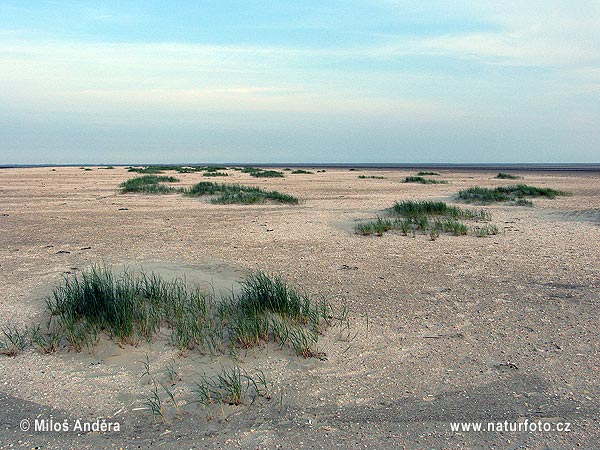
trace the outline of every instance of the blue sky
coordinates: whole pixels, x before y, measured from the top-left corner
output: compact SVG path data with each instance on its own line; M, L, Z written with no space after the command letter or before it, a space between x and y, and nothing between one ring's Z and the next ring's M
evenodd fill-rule
M501 2L372 0L322 1L111 1L0 1L0 163L303 162L600 162L600 13L599 1L505 1Z

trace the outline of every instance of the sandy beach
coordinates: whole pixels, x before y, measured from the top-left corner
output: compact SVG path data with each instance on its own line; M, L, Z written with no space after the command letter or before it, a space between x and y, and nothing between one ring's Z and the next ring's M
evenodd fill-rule
M488 210L501 233L486 237L442 235L432 241L428 235L405 236L395 231L380 236L360 236L352 229L359 220L380 216L397 200L439 200L462 206L454 197L461 188L515 184L514 180L497 180L493 171L440 170L440 177L449 184L426 185L402 182L416 170L330 169L326 172L262 179L231 170L219 182L244 184L295 195L301 204L220 205L179 195L119 194L118 184L134 176L124 168L39 167L0 169L0 324L28 328L48 320L45 299L65 276L77 275L94 264L145 268L167 277L181 276L221 293L234 288L249 272L257 269L278 275L314 296L323 296L336 306L348 304L350 329L328 329L320 344L328 360L305 359L271 344L239 352L240 366L266 373L271 393L250 405L204 408L190 401L198 374L227 361L227 355L212 357L192 351L182 356L162 339L136 346L120 347L103 336L94 348L77 352L65 347L47 356L31 345L14 357L0 355L0 398L5 410L0 419L0 448L521 448L526 449L594 448L600 440L600 331L598 324L600 281L600 174L593 172L517 172L526 184L571 192L573 196L534 200L534 208L498 203L471 207ZM142 362L147 356L155 373L163 373L170 364L178 370L173 390L181 411L166 405L167 423L153 419L146 405L150 389ZM20 421L38 417L71 422L77 419L119 421L120 432L64 432L20 431ZM453 422L517 422L570 423L570 432L479 432L450 430ZM208 180L198 173L176 174L181 187ZM359 175L385 177L381 179L358 179Z

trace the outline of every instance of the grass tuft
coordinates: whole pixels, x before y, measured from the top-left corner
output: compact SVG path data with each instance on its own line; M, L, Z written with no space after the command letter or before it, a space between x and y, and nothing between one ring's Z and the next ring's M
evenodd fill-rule
M361 179L384 179L386 178L382 176L378 176L370 175L372 176L363 175L359 175L358 178Z
M266 191L257 187L245 186L237 184L222 184L207 182L201 182L184 191L184 195L193 196L213 195L211 202L217 204L228 204L235 203L246 204L263 203L269 200L282 203L297 204L299 203L298 199L290 195L281 193L277 191Z
M163 194L175 192L179 192L180 189L165 185L160 183L172 183L180 181L177 178L170 176L144 175L144 176L133 178L121 183L121 193L135 193L158 194Z
M569 193L548 188L541 188L518 183L518 185L504 186L493 188L473 187L459 191L458 198L469 203L481 203L483 204L495 202L500 202L517 201L526 197L539 197L554 198L558 196L572 195Z
M396 203L386 211L392 218L381 218L357 224L354 229L357 234L382 236L384 232L394 230L399 231L404 235L410 235L414 236L418 233L429 234L432 241L442 233L450 234L457 236L471 234L479 236L486 232L490 234L497 234L496 226L476 226L470 227L459 220L487 221L492 219L488 211L461 208L449 205L444 202L424 201L405 201Z
M448 181L444 180L438 180L430 179L419 176L409 176L405 178L404 182L407 183L412 183L431 184L448 184Z
M292 171L291 174L313 174L313 172L301 169L299 169Z
M203 173L204 178L205 177L224 177L228 176L228 173L224 172L214 171L207 171Z
M521 179L522 177L507 173L499 172L496 176L495 178L498 179L510 179L514 180L517 179Z
M417 176L438 176L441 174L437 172L427 171L421 171L417 173Z
M324 357L317 347L318 337L330 324L346 322L344 309L336 317L330 303L323 299L314 299L277 277L258 272L250 274L242 284L240 292L231 294L218 300L198 287L189 288L182 279L165 280L154 274L124 272L118 276L106 267L93 266L90 270L64 278L63 284L56 288L46 301L52 327L42 334L36 329L33 340L44 353L55 352L63 343L77 351L94 346L99 334L104 334L122 346L136 345L142 341L152 341L156 335L166 335L170 343L182 354L194 349L210 353L232 351L238 348L250 348L269 341L276 341L281 347L288 346L304 357ZM4 353L14 355L26 346L28 332L6 327L3 331L7 342L3 345Z

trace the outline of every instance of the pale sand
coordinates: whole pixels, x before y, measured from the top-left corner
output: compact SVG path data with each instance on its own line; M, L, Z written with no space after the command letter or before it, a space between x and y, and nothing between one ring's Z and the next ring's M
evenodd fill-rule
M183 377L174 390L184 401L196 375L209 365L208 359L192 352L185 359L161 342L122 349L110 342L102 342L94 352L42 354L31 348L14 358L0 356L0 400L5 406L0 423L0 447L132 447L349 448L353 447L460 448L592 448L600 442L599 357L600 174L526 172L524 183L574 192L574 196L534 200L535 208L494 204L486 207L503 233L489 238L441 236L435 242L422 235L413 238L390 232L381 237L363 237L351 233L354 220L373 217L399 199L439 199L448 201L461 187L514 184L512 180L494 180L494 172L441 171L447 185L403 184L401 179L417 171L327 169L326 174L290 175L283 179L258 179L232 171L229 178L205 178L198 174L176 174L186 186L199 181L242 182L295 195L302 199L301 205L217 205L176 195L153 196L117 194L118 183L134 175L124 169L84 171L78 168L0 169L0 319L3 324L31 325L46 319L44 297L66 272L75 272L96 263L183 266L188 273L200 266L213 281L228 283L253 268L279 274L315 295L323 295L339 305L344 298L351 310L353 340L349 342L334 329L323 338L328 361L305 360L273 347L252 351L242 357L244 367L263 369L273 384L271 401L261 401L251 407L215 409L211 421L197 405L186 407L182 418L167 425L153 425L148 411L138 410L150 393L140 361L148 354L159 372L173 359ZM119 411L120 434L19 433L19 420L40 414L60 419L108 417ZM451 433L449 421L515 421L520 419L572 422L571 433ZM356 178L361 174L386 176L384 180Z

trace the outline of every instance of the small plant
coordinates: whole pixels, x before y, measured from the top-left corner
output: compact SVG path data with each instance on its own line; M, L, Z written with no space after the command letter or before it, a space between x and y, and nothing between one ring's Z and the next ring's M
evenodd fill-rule
M474 227L473 232L474 235L478 237L486 237L491 235L495 235L499 234L499 231L496 225L492 224L487 224L482 226Z
M9 356L15 356L22 352L28 344L28 339L29 331L26 329L23 331L14 326L8 325L1 328L3 337L0 341L0 353Z
M495 178L498 179L510 179L514 180L517 179L521 179L522 177L507 173L499 172L496 176Z
M301 169L298 169L291 172L293 174L313 174L313 172Z
M165 415L163 408L163 403L158 390L158 384L156 380L152 377L152 389L151 394L146 400L146 404L150 409L152 413L154 420L160 418L163 423L169 423Z
M212 376L203 374L196 384L195 392L197 401L204 406L208 406L215 403L224 404L235 406L245 404L249 399L251 404L259 397L268 397L268 392L266 380L262 371L256 376L252 376L240 367L236 365L234 366L223 366L219 372Z
M441 174L437 172L427 171L421 171L417 173L417 176L438 176Z
M405 178L404 182L407 183L412 183L431 184L448 184L448 181L444 180L439 180L429 179L419 176L409 176Z
M377 176L373 175L369 176L365 175L359 175L358 178L361 179L385 179L385 177L381 176Z
M42 352L47 354L56 352L59 348L64 337L64 333L56 323L54 320L50 320L47 325L47 329L44 333L40 331L40 326L35 327L32 332L31 340Z
M320 170L317 170L317 173L324 173L327 171L324 169Z

